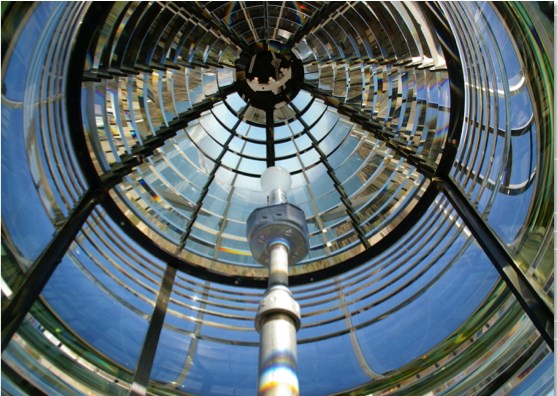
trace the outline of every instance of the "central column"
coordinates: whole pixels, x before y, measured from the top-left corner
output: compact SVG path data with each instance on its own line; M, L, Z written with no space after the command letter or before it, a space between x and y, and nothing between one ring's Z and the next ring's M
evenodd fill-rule
M256 329L260 334L259 374L258 395L263 396L290 396L299 394L297 371L297 350L296 333L300 326L300 308L288 287L288 267L304 257L308 251L308 232L304 212L295 206L287 203L286 193L290 187L290 175L282 168L270 167L263 174L261 180L262 190L268 194L268 206L256 209L249 217L247 223L247 234L253 256L259 262L269 267L268 287L259 306L255 322Z

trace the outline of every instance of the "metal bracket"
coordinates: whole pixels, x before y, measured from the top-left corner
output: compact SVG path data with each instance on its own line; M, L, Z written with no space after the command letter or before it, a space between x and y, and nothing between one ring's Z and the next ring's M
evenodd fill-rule
M259 333L263 322L267 316L273 313L283 313L288 315L293 319L295 327L298 331L301 325L301 317L299 305L288 288L280 285L276 285L269 289L264 296L260 303L256 317L255 323L256 329Z
M253 257L261 264L266 264L269 258L268 248L274 240L279 239L285 241L288 246L289 252L289 266L304 258L309 251L308 230L305 216L303 211L295 206L287 203L285 204L276 205L255 209L247 220L247 235Z

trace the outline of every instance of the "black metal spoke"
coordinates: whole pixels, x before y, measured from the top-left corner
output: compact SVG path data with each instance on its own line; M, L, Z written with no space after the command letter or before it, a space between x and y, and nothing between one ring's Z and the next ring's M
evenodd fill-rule
M465 198L455 183L447 177L436 177L433 181L437 188L443 192L477 241L505 282L546 342L550 348L554 351L554 342L553 337L554 331L553 312L535 290L524 272L469 201Z
M346 3L344 2L328 1L330 2L324 2L321 8L315 13L312 16L306 23L302 24L299 28L288 40L285 45L283 49L284 52L290 52L294 46L315 28L325 21L330 14L346 5Z
M106 195L109 189L121 180L122 175L118 173L113 173L104 178L102 186L94 190L88 190L80 200L64 224L33 264L27 273L23 283L2 312L2 352L16 331L36 300L37 300L48 281L56 269L97 203Z
M446 63L450 83L450 103L451 103L448 133L448 143L445 148L436 172L438 176L446 176L454 163L458 145L462 135L464 119L465 100L464 93L464 69L460 59L456 54L460 52L452 30L448 25L439 6L431 2L428 3L424 2L419 5L431 22L444 45L442 45L442 49Z
M263 0L262 5L263 3L264 15L264 39L267 46L267 44L269 40L269 35L268 31L269 27L269 17L268 2Z
M227 140L223 145L223 148L219 155L216 159L213 167L198 199L196 203L192 214L177 246L175 252L177 254L184 249L187 239L191 233L194 225L201 210L204 200L215 177L215 176L221 165L222 160L227 152L228 151L228 147L235 135L234 132L242 122L243 115L250 106L249 101L246 106L239 112L238 119L231 131Z
M338 113L347 117L354 123L361 127L364 130L371 133L377 139L385 143L388 147L392 149L400 156L406 159L412 165L416 167L418 171L426 177L430 179L434 176L436 171L433 167L411 151L408 147L403 145L395 139L396 132L374 120L367 114L363 113L348 105L344 105L341 101L332 97L326 93L316 88L309 84L305 83L302 88L310 93L313 97L322 100L327 105L336 109Z
M305 134L311 141L313 149L319 154L321 163L326 167L328 174L333 181L335 189L338 191L341 201L345 207L346 212L350 219L353 227L361 243L368 249L370 245L360 224L354 208L341 182L336 175L335 171L329 162L327 157L319 145L319 143L312 133L307 123L305 122L299 109L291 102L289 105L295 111L298 120L303 126Z
M163 146L167 140L175 137L177 133L191 122L199 118L202 113L208 111L217 103L225 99L228 95L236 90L236 85L233 84L210 96L205 100L195 105L189 110L180 114L178 117L169 122L169 126L164 127L157 130L156 134L147 138L140 144L131 147L131 153L124 154L120 156L120 164L127 164L131 162L138 165L144 162L147 157L151 156L156 149Z
M275 164L275 160L276 156L275 151L274 121L274 111L271 107L266 110L266 155L267 167L273 167Z
M167 265L155 305L144 340L140 356L138 361L129 395L138 396L145 396L157 348L167 309L177 270L174 266Z
M225 37L231 40L232 44L236 45L241 50L246 53L251 55L252 50L245 41L234 30L230 28L222 21L217 18L205 8L195 1L189 1L185 2L182 2L183 7L191 13L189 14L200 16L202 21L207 23L212 28Z

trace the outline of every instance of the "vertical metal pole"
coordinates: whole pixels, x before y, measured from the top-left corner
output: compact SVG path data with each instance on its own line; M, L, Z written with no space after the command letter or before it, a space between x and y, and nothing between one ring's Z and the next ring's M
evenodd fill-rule
M276 243L269 248L270 259L269 268L268 289L269 289L276 285L282 285L286 287L288 286L288 255L289 253L288 248L285 244L281 243Z
M265 171L261 181L262 189L268 196L268 206L254 211L247 220L247 235L252 253L255 259L269 268L268 287L260 303L255 321L255 326L260 335L259 367L258 378L258 395L263 396L298 396L299 390L297 371L297 343L296 334L300 326L300 308L288 287L288 277L289 265L303 258L308 252L308 231L303 210L287 203L287 191L290 186L290 175L284 169L272 167Z
M299 390L297 372L297 346L296 335L300 322L300 316L297 311L298 305L292 296L288 288L288 247L281 243L275 243L270 248L270 264L269 286L261 305L274 304L281 304L282 310L272 310L261 315L258 325L260 333L259 373L259 382L258 387L260 396L299 395ZM292 306L293 310L286 309L282 305Z

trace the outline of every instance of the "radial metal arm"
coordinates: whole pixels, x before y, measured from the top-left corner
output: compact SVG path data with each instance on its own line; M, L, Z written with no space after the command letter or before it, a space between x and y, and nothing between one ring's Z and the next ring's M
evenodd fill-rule
M513 257L494 234L490 228L453 182L447 178L436 178L432 181L438 188L447 197L490 260L535 326L550 348L554 351L554 319L553 312L535 290L527 277Z

